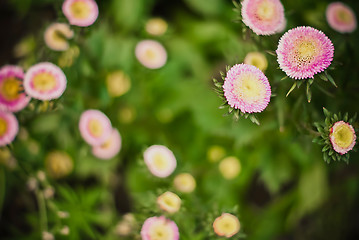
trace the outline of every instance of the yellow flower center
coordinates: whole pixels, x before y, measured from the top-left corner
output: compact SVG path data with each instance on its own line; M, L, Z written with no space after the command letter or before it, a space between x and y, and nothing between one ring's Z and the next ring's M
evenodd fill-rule
M58 42L60 44L68 43L67 42L67 38L65 37L65 33L62 33L64 32L58 29L56 30L54 30L52 35L53 41Z
M215 231L218 235L223 236L230 237L237 233L240 229L240 224L237 218L234 216L230 214L223 214L223 215L216 219L214 223L214 227Z
M168 160L167 162L165 156L162 156L164 155L160 153L156 153L153 158L153 162L157 169L162 170L166 169L168 165Z
M156 53L151 49L147 49L145 52L145 58L149 60L154 60L156 57Z
M95 137L100 137L103 133L103 126L102 126L100 121L96 119L91 119L88 124L88 128L90 132L90 134L94 136Z
M260 81L257 76L251 73L245 73L238 76L237 80L234 85L234 92L238 97L239 99L243 99L247 102L250 103L254 103L262 99L265 93L265 87Z
M85 19L90 15L91 11L91 9L89 5L83 1L77 1L73 3L72 2L71 8L70 6L71 12L73 16L74 17L78 19Z
M101 146L102 149L107 149L111 147L112 143L112 137L109 138L109 139L104 142Z
M349 147L352 143L354 139L354 136L352 131L350 127L346 124L341 124L332 132L333 140L334 138L334 143L341 148L343 148L344 149Z
M22 90L22 86L20 85L20 81L18 80L14 77L9 77L11 78L7 78L1 83L0 88L1 95L7 100L9 101L14 100L18 98L21 90Z
M310 61L315 55L317 51L316 52L316 47L314 43L310 41L304 41L298 46L297 53L298 51L298 56L301 61Z
M271 20L275 14L275 7L274 3L273 3L269 1L262 1L259 5L257 9L257 16L262 20Z
M2 137L7 131L7 129L8 125L6 120L2 118L0 118L0 137Z
M35 89L41 92L47 92L53 90L56 86L56 81L55 77L51 74L46 72L44 72L36 75L33 80L33 85Z
M337 15L337 19L341 22L347 24L352 22L353 20L353 19L352 15L348 13L349 12L343 9L339 10L338 9Z
M150 237L151 240L171 240L173 239L173 235L170 229L166 226L161 224L161 225L154 226L150 231L149 233Z
M244 63L252 65L256 67L262 71L266 70L268 65L267 59L265 57L262 53L256 52L251 52L249 53L248 53L244 60Z

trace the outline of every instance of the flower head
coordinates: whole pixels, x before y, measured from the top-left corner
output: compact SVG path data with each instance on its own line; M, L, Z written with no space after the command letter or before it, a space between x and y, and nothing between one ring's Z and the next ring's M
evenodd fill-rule
M7 111L16 112L21 110L27 106L31 98L22 93L23 89L22 82L24 77L24 73L22 69L17 66L8 65L0 68L0 110Z
M98 158L106 160L112 158L118 154L121 148L121 138L120 134L117 129L113 129L111 134L107 140L102 144L98 146L93 146L92 151L93 155L97 157Z
M244 63L250 65L252 65L256 67L262 71L264 72L267 68L268 66L268 62L266 58L263 53L257 52L251 52L247 54L244 60Z
M79 124L79 128L81 135L86 142L92 146L99 146L105 143L109 138L113 132L112 126L110 121L106 115L100 111L91 109L92 110L87 110L82 113L80 119Z
M111 73L107 76L106 80L107 90L110 96L115 97L121 96L129 91L131 87L131 82L129 76L122 71L119 70Z
M335 30L341 33L349 33L353 32L356 28L357 27L357 23L355 14L351 8L345 4L341 2L334 2L330 4L329 4L326 10L326 18L329 25Z
M271 88L268 81L267 77L259 69L254 66L245 64L236 64L228 71L223 85L224 95L228 103L231 107L239 110L244 113L249 113L262 112L267 106L270 100L271 92Z
M222 236L228 238L229 238L238 233L240 229L240 223L237 217L231 214L227 213L223 213L221 216L217 217L213 223L213 227L214 231L218 236Z
M248 26L255 33L258 35L271 35L283 31L285 27L286 23L283 6L279 0L243 0L242 4L242 8L241 12L244 24Z
M0 111L0 146L4 146L11 143L14 139L18 132L19 128L18 122L16 118L12 113Z
M281 69L291 78L300 79L313 78L315 74L322 72L331 64L334 54L334 46L328 37L322 32L311 27L306 27L302 26L290 30L283 35L280 40L276 51L278 59L277 60Z
M175 169L177 164L176 159L172 151L167 148L167 147L160 145L153 145L151 146L145 150L144 155L144 160L151 173L156 176L162 178L169 176Z
M217 162L225 156L226 152L226 151L222 146L216 145L212 145L207 151L207 158L212 162Z
M63 93L65 91L67 82L66 77L62 70L57 66L49 62L43 62L32 66L28 70L25 75L24 79L24 83L23 83L25 91L28 95L36 99L43 100L50 100L59 98Z
M330 135L329 133L330 141L334 150L338 153L342 155L353 149L353 148L356 143L356 136L354 128L350 124L343 121L339 121L335 123L334 123L333 127L330 130Z
M141 64L146 67L150 69L157 69L163 67L167 60L167 53L165 49L159 42L152 40L143 40L138 43L136 47L135 52L136 57Z
M166 21L161 18L152 18L147 21L145 28L148 33L155 36L159 36L165 33L167 29L168 25Z
M92 25L96 20L98 16L99 12L97 4L94 0L65 0L62 6L62 10L64 14L72 26L73 25L74 25L82 27L86 27Z
M72 38L74 34L75 33L71 30L69 25L64 23L53 23L45 30L44 37L45 42L48 47L53 50L58 51L64 51L68 49L69 48L69 44L67 40Z
M72 172L73 168L73 163L72 159L66 152L58 151L55 151L48 153L45 159L45 166L47 171L50 176L57 179L57 178L61 178L66 176Z
M142 240L178 240L179 238L179 232L176 223L162 216L159 217L151 217L145 220L145 221L141 229L141 234Z
M164 193L157 198L157 203L160 209L169 213L174 213L178 211L180 209L181 205L181 200L178 196L178 195L172 192L171 192L168 191Z
M222 160L219 165L219 169L224 178L228 179L232 179L234 178L240 173L241 169L241 165L239 159L235 157L231 156Z
M185 193L189 193L193 192L196 187L196 182L194 178L191 174L187 173L180 173L182 174L178 174L174 179L174 187L179 191Z

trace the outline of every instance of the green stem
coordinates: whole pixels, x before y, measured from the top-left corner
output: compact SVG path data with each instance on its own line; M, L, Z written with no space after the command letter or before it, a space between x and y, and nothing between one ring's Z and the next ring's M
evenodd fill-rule
M41 232L47 231L47 217L46 206L45 199L43 194L40 190L36 190L36 196L38 204L39 210L40 224Z
M6 188L5 179L6 181L5 176L5 172L3 167L1 167L0 170L0 218L1 220L3 205L5 197L5 186Z

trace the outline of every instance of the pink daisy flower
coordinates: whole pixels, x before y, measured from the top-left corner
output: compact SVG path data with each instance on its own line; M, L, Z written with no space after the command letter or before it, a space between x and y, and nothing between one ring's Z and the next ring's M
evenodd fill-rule
M178 240L179 238L179 233L178 228L175 222L168 219L163 216L159 216L161 217L151 217L145 220L145 221L141 229L141 234L142 240Z
M334 47L330 39L322 32L311 27L306 27L302 26L290 30L283 35L279 41L278 47L276 51L277 55L277 60L281 69L290 77L296 79L302 79L313 78L315 74L322 72L331 64L334 54Z
M355 14L351 8L345 4L341 2L334 2L330 4L329 4L326 11L326 18L329 25L335 30L341 33L349 33L353 32L356 28L357 27L357 23Z
M44 40L47 46L51 49L57 51L64 51L68 49L69 48L69 44L67 40L72 38L74 34L75 33L71 30L69 25L64 23L52 23L45 31L44 36Z
M27 96L22 92L23 90L22 82L24 77L24 73L21 67L16 66L8 65L0 68L0 110L7 111L16 112L21 110L27 106L31 98Z
M99 110L94 110L90 109L92 110L87 110L82 113L80 118L79 125L80 134L86 142L92 146L99 146L103 144L108 140L111 135L113 131L111 123L107 116Z
M151 173L156 176L162 178L164 178L172 174L175 169L177 164L176 159L172 151L167 148L167 147L160 145L153 145L151 146L145 150L144 155L144 160Z
M167 53L165 49L159 42L152 40L143 40L138 43L136 47L135 52L136 57L141 64L146 67L150 69L157 69L163 67L167 60Z
M121 137L118 130L117 129L113 129L111 134L107 140L102 144L98 146L94 146L92 149L92 154L98 158L106 160L109 159L113 158L114 156L118 154L121 148Z
M64 14L69 21L71 25L74 25L82 27L86 27L92 25L96 20L98 16L99 12L97 3L93 0L65 0L62 6L62 10Z
M213 223L213 227L214 231L218 236L222 236L228 238L232 237L233 236L239 232L241 226L239 221L237 217L231 214L227 213L222 213L222 215L216 218L214 222Z
M354 128L350 124L343 121L339 121L335 123L334 123L333 127L330 129L330 133L329 135L332 146L335 151L342 155L353 149L353 148L356 143L356 136Z
M16 118L12 113L0 111L0 146L4 146L11 143L14 139L17 134L19 129L18 122Z
M286 22L284 14L284 10L283 6L279 0L243 0L241 13L244 24L248 26L252 31L258 35L272 35L279 32L283 31L286 25Z
M270 100L271 92L271 88L268 80L264 73L256 67L251 65L245 64L236 64L228 71L223 85L224 95L228 102L228 103L232 108L237 109L244 113L251 113L262 112L267 106Z
M26 93L30 96L36 99L43 100L50 100L59 98L62 95L66 88L67 80L65 75L61 69L57 66L49 62L43 62L32 66L28 70L25 75L23 84Z

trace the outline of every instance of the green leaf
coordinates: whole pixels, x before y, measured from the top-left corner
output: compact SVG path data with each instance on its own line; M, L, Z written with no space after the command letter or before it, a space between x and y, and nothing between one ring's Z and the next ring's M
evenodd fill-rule
M256 117L255 115L251 114L250 113L249 117L252 122L258 125L260 125L260 123Z
M290 89L286 95L287 98L288 96L295 88L297 84L297 81L295 81Z
M309 80L307 83L306 92L308 103L310 103L312 98L312 93L310 89L311 84L310 84Z
M330 113L327 109L323 107L323 111L326 117L330 117L331 114Z
M325 71L326 72L324 72L328 80L336 87L337 87L337 86L333 78Z

